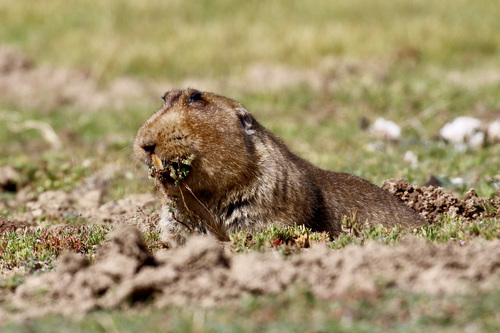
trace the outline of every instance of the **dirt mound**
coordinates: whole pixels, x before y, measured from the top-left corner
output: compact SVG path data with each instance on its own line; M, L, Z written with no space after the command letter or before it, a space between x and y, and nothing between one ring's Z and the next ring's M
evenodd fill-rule
M392 180L386 180L382 185L383 189L397 196L401 199L409 206L418 212L419 214L430 222L434 222L438 219L440 215L447 215L453 217L461 217L467 220L474 220L479 218L498 217L500 213L500 192L492 199L479 197L473 189L469 190L461 201L454 194L440 187L427 186L421 187L411 184L405 180Z
M19 221L12 221L4 217L0 216L0 232L8 232L21 228L25 228L29 226L30 224L25 222Z
M369 242L365 247L349 246L341 250L332 250L323 245L318 245L298 255L292 256L288 259L275 253L230 254L216 239L208 237L193 237L185 247L150 254L142 242L139 231L133 227L122 225L115 228L108 243L101 248L95 263L91 264L85 257L69 253L61 258L55 271L30 278L16 290L12 304L24 314L33 315L49 312L66 313L84 312L100 308L114 308L149 301L158 306L194 303L209 306L233 301L245 294L262 295L280 293L293 286L300 285L309 287L314 295L322 299L331 299L354 292L375 293L382 288L395 288L409 291L445 294L477 289L488 290L498 287L500 275L500 241L474 242L462 247L455 244L434 245L412 238L395 247Z

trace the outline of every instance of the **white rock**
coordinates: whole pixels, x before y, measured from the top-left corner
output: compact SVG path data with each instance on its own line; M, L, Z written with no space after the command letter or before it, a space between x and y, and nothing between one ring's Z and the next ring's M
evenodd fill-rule
M459 177L454 177L456 178L451 178L450 181L453 185L460 186L461 186L465 184L465 180L463 178Z
M471 137L469 137L467 141L468 145L473 147L478 148L484 145L485 141L485 137L486 137L484 132L479 131L479 132L474 133Z
M413 165L417 165L418 163L418 158L413 152L409 150L410 151L406 151L402 159L403 162Z
M500 141L500 118L489 124L487 131L488 136L487 134L488 140L489 142L493 142Z
M457 144L465 143L471 146L477 147L482 145L484 142L484 133L478 135L478 133L481 133L481 121L475 118L462 116L454 119L453 121L446 124L444 126L440 131L440 136L449 142Z
M369 131L370 133L378 138L388 140L393 140L398 141L401 137L401 130L399 126L395 123L393 121L387 120L383 118L379 118L370 126Z

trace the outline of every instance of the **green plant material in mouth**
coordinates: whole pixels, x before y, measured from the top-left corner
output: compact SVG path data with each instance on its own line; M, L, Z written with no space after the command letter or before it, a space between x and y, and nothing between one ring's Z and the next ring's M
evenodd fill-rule
M166 180L173 180L176 186L180 184L188 175L190 170L191 165L194 159L194 155L192 154L187 157L176 157L170 160L168 164L164 164L160 158L156 154L152 154L152 161L153 165L149 169L150 176L156 178L161 181Z

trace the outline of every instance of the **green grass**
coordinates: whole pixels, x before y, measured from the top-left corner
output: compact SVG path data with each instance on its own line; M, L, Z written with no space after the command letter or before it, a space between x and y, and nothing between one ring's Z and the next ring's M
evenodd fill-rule
M283 227L271 226L262 232L252 234L248 232L242 232L231 235L231 246L237 252L244 252L253 251L262 252L275 251L283 255L288 256L294 253L299 253L302 249L307 248L316 243L326 243L331 249L339 249L351 244L362 245L371 240L375 240L383 244L396 245L406 236L411 235L431 243L457 242L466 243L476 239L492 240L500 238L500 221L495 218L488 218L469 222L459 218L454 218L443 216L435 223L426 225L409 230L398 226L391 227L380 225L375 226L363 225L349 219L343 219L342 224L343 233L335 239L330 240L328 234L314 232L302 226L290 227Z
M2 332L84 332L143 332L145 328L150 332L340 332L420 332L425 331L458 332L464 331L493 332L500 330L497 311L500 304L500 292L446 296L446 297L386 291L371 295L352 295L348 297L326 301L315 300L307 290L296 288L283 294L271 297L248 297L243 299L235 306L226 306L211 308L202 308L195 305L162 309L147 308L117 311L104 311L94 312L80 318L51 315L18 323L11 323L2 328Z
M32 272L39 271L47 271L53 269L55 263L55 259L65 250L86 254L90 257L94 254L97 246L104 241L110 227L103 225L89 225L91 226L69 227L59 230L40 228L30 228L17 231L3 232L0 235L0 261L2 270L21 266Z
M422 185L431 175L465 178L465 186L457 189L461 194L473 185L481 195L492 196L498 186L492 181L500 164L500 145L494 145L478 150L459 152L434 140L443 124L460 115L476 115L488 121L498 116L500 85L488 81L487 76L498 72L498 56L479 45L483 42L498 45L496 12L500 10L490 1L480 1L473 4L464 1L424 2L407 1L341 2L315 1L309 5L297 3L269 2L256 3L217 1L207 4L187 5L183 2L155 3L145 5L129 1L88 2L75 4L57 0L47 4L18 5L23 2L2 2L0 40L17 45L38 61L89 69L99 79L106 81L118 76L127 75L177 82L190 78L212 78L240 77L244 71L257 63L312 69L332 80L339 80L338 88L320 92L303 85L274 91L254 89L217 91L242 101L264 125L283 138L295 152L323 168L354 173L378 184L388 178L405 178ZM64 105L43 113L36 110L16 110L16 106L0 104L0 137L5 144L0 147L0 165L23 163L39 167L39 151L50 149L36 130L12 133L8 123L36 120L49 124L59 135L64 147L60 157L68 162L89 159L96 170L112 160L119 161L126 171L139 171L131 149L137 127L160 105L160 99L140 101L132 108L118 111L107 109L92 113ZM402 126L404 139L399 145L383 144L375 151L369 147L373 140L357 126L362 116L372 120L380 116L393 120ZM329 69L324 73L317 63L327 56L343 59L362 58L352 75L345 77ZM128 192L144 191L144 178L134 182L122 174L114 188L113 198ZM400 160L408 149L420 158L418 166L409 166ZM382 68L379 79L366 79L373 66ZM451 81L448 77L453 71L463 75L462 83ZM288 38L291 46L302 46L307 55L289 49ZM342 52L332 52L333 44L343 44ZM202 38L192 39L207 31L211 32ZM236 25L246 27L240 31L232 28ZM180 47L179 52L168 51L173 47ZM49 184L40 188L60 187ZM283 40L283 30L288 32Z
M500 10L494 1L488 0L474 2L449 0L437 2L431 1L353 1L333 2L325 0L315 0L307 3L286 1L256 2L219 0L208 3L193 1L177 1L144 3L123 0L73 2L54 0L47 4L32 3L27 0L15 2L4 0L0 3L2 26L0 40L19 45L30 54L36 54L39 61L89 68L96 76L106 78L124 74L167 79L176 79L188 77L208 77L239 73L254 62L280 63L297 67L311 67L327 55L363 58L380 58L397 55L412 50L424 61L434 62L442 66L499 65L499 60L494 56L500 44L498 15Z
M342 221L343 234L331 240L326 233L313 232L303 226L289 227L270 226L266 230L257 233L241 232L231 235L230 244L236 253L241 253L253 251L262 252L275 251L286 256L300 252L316 243L326 243L333 249L339 249L351 244L361 245L370 240L375 240L383 244L396 245L407 235L412 235L430 242L439 243L451 241L468 242L478 238L487 240L500 239L500 223L499 219L489 218L478 221L466 222L458 218L452 218L444 216L438 222L409 230L397 226L393 227L361 225L348 219ZM22 267L32 272L40 270L45 271L53 269L55 260L65 250L86 254L91 258L95 252L97 246L104 242L111 227L106 225L77 225L58 229L32 228L0 233L0 261L2 269L11 269L15 267ZM143 239L150 250L155 251L162 248L157 230L143 234ZM59 223L71 224L70 217L62 217ZM52 217L41 217L44 223Z
M28 274L46 272L54 269L58 258L65 251L84 254L92 261L99 246L105 242L108 234L113 228L109 225L92 224L88 225L72 225L71 218L65 214L56 221L52 221L55 217L47 216L40 217L41 224L51 224L68 225L62 228L48 229L44 227L23 229L0 232L0 279L0 290L13 290L27 278ZM160 239L158 231L151 231L143 233L143 240L149 251L156 251L164 247ZM9 271L17 272L12 275L4 276ZM19 267L22 271L16 271Z

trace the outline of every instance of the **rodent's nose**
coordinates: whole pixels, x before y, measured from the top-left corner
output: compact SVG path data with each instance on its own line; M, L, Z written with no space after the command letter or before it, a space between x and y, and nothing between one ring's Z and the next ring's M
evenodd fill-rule
M144 144L146 145L142 145L141 147L144 151L150 155L151 155L155 152L156 144L148 145Z

